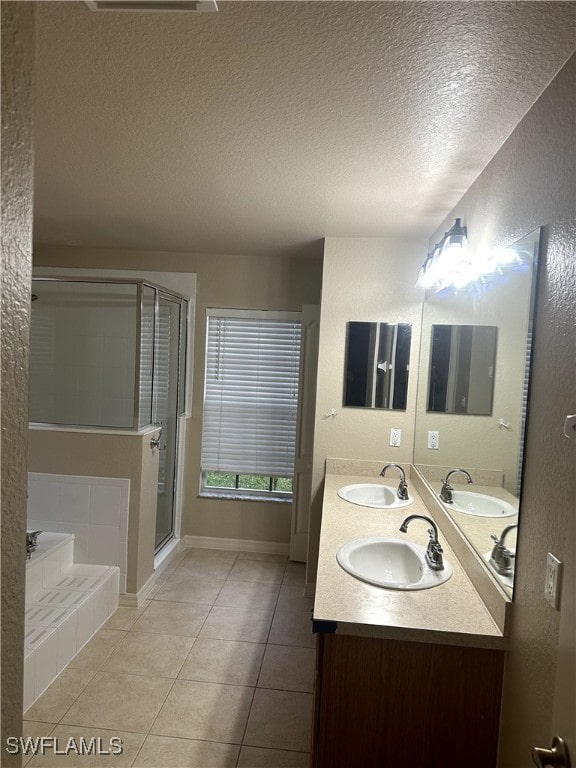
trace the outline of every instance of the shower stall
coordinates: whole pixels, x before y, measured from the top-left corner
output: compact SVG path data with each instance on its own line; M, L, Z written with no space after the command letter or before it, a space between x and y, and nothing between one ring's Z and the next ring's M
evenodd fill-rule
M160 427L158 489L155 542L157 551L173 536L179 417L185 413L185 395L188 298L146 280L84 278L35 278L32 283L32 310L30 352L29 419L33 424L84 430L141 432Z

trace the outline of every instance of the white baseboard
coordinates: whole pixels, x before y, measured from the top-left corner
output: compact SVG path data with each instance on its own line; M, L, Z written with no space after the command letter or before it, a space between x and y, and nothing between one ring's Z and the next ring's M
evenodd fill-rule
M125 593L120 595L119 605L123 607L139 607L153 589L156 584L157 575L155 571L149 578L140 590L136 593Z
M148 596L155 586L158 577L166 570L169 565L178 555L182 548L182 544L181 539L173 539L159 554L155 560L155 571L137 593L124 593L120 595L119 605L125 607L139 607Z
M202 548L232 550L238 551L288 555L289 551L289 547L288 543L256 541L241 539L235 539L215 537L207 537L186 535L181 540L183 548Z

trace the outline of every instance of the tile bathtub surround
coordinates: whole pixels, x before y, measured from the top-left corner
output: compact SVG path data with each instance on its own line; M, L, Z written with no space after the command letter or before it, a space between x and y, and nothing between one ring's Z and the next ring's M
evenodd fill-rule
M34 473L28 473L28 530L39 530L75 534L74 562L114 566L120 567L120 591L125 593L127 558L128 519L130 484L129 479Z
M311 632L310 599L301 595L305 566L275 556L269 560L243 553L190 549L145 605L139 608L120 608L58 679L25 715L28 731L42 732L44 720L53 734L100 733L129 738L124 765L143 768L304 768L309 761L315 650L315 639ZM51 755L42 762L33 757L31 766L60 765L57 756ZM109 765L95 758L91 765ZM209 581L214 585L211 592L204 584Z

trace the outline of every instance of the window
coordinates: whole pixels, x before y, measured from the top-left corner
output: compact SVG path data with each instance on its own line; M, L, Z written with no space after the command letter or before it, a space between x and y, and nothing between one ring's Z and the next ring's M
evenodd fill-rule
M301 324L299 313L235 310L208 310L206 362L202 449L202 490L205 494L291 499L294 468L299 381Z

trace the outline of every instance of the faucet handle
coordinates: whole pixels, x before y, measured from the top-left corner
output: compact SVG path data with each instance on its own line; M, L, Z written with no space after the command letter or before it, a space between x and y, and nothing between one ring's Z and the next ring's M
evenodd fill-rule
M435 538L433 530L429 528L430 539L426 553L426 559L430 567L436 570L441 570L444 568L443 559L443 549L439 541Z

